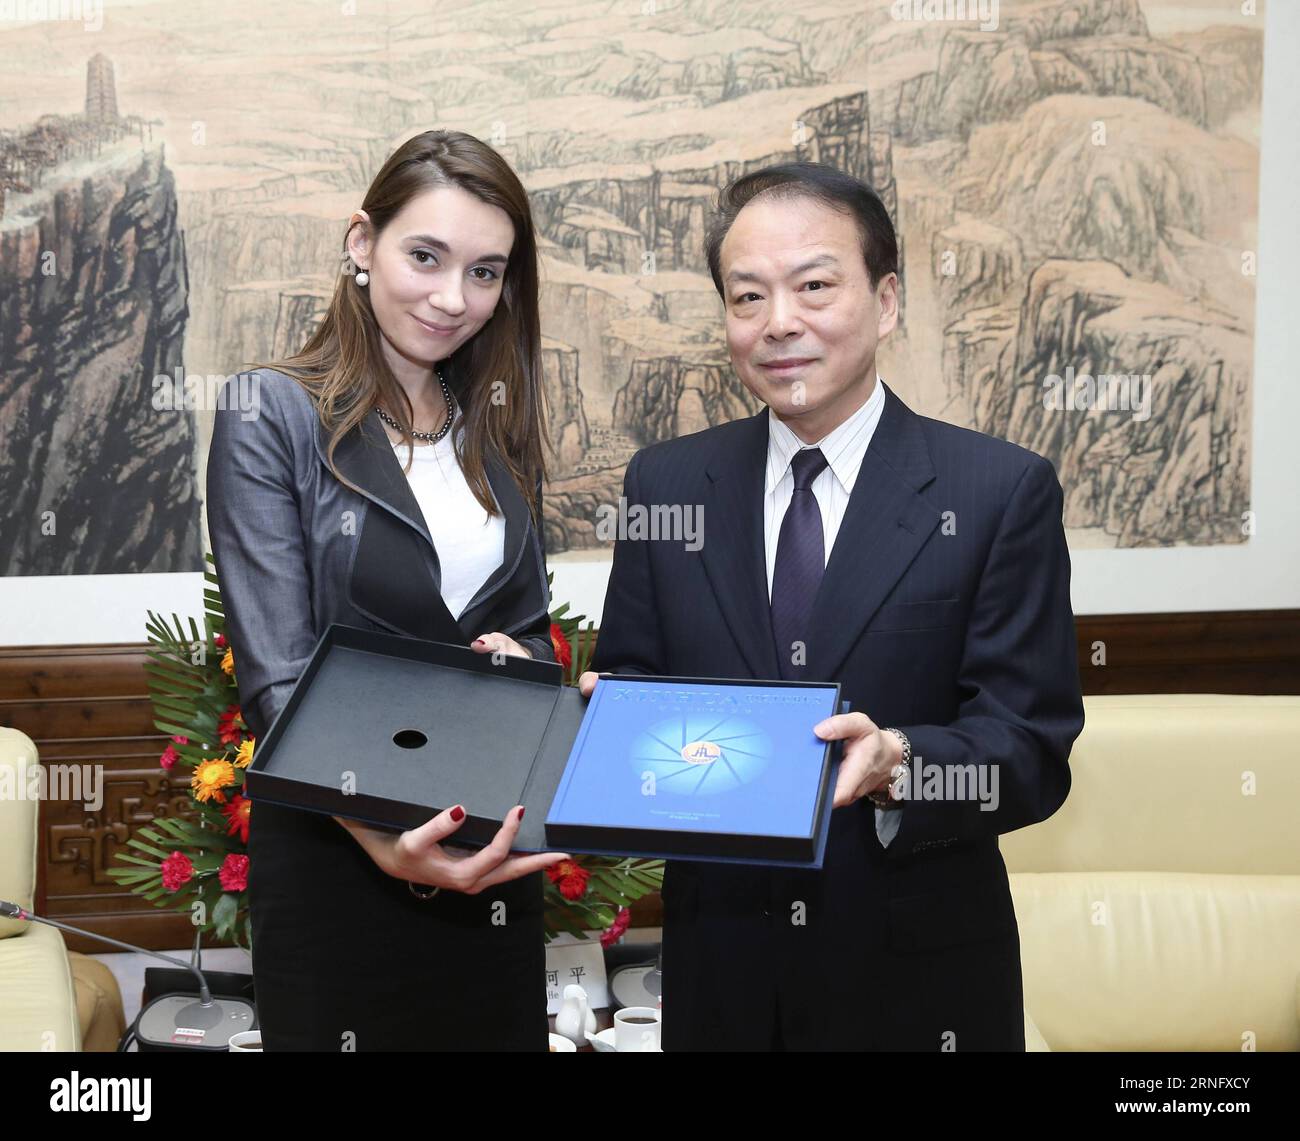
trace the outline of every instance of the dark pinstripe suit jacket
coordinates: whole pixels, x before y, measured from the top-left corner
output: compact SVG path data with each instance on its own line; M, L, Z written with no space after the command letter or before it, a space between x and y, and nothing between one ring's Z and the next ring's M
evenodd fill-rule
M1063 803L1071 784L1067 758L1083 721L1059 483L1048 461L1012 444L918 416L887 390L885 407L858 475L815 604L808 646L809 680L839 680L845 698L879 725L903 728L924 764L998 768L999 804L988 812L975 800L906 800L898 833L886 849L876 835L873 806L865 799L834 812L824 869L819 873L671 862L665 882L664 1038L667 1049L766 1049L778 1038L792 1048L941 1050L949 1040L956 1049L1024 1049L1018 931L997 835L1046 819ZM624 483L628 503L702 505L703 544L694 552L678 541L622 541L616 548L594 667L602 671L714 677L779 677L768 604L763 541L763 497L768 438L766 410L757 416L649 447L632 459Z

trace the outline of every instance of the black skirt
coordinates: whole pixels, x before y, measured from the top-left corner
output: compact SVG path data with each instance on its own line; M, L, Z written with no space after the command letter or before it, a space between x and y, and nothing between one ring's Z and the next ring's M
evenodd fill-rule
M350 834L330 817L259 802L250 816L249 875L255 1000L266 1051L503 1050L546 1051L548 1029L545 997L542 872L498 885L473 896L445 890L426 901L413 896L406 882L383 873Z

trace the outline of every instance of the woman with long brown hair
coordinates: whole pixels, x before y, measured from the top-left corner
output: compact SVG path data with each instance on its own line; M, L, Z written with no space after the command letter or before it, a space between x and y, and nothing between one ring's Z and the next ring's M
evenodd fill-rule
M477 651L553 659L540 517L545 425L540 344L536 239L526 191L496 151L461 131L428 131L408 140L387 160L348 223L342 269L325 318L298 354L251 371L256 409L222 407L216 414L207 472L209 526L245 724L260 739L280 712L322 633L333 622L470 645ZM266 1049L546 1049L541 870L564 856L509 854L524 809L512 810L493 843L475 854L448 844L465 816L455 805L417 829L400 833L258 801L250 814L249 869L255 995Z

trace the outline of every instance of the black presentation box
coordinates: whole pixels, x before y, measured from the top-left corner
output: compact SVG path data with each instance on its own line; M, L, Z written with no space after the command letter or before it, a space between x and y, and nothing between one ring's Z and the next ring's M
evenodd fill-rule
M824 852L838 751L826 744L810 822L804 835L751 835L668 826L645 830L612 827L606 822L547 829L547 818L583 724L588 703L574 687L564 686L562 669L553 663L479 653L468 648L334 623L325 630L291 696L256 749L246 775L245 793L251 798L396 829L416 828L451 805L464 804L467 816L451 842L476 846L490 842L509 810L521 803L526 809L515 850L701 859L819 867ZM673 682L688 692L691 685L798 687L809 683L619 677L618 683ZM833 708L842 709L836 685Z

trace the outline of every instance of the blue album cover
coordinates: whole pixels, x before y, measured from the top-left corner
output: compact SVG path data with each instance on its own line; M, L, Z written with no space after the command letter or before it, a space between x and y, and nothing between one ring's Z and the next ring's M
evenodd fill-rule
M827 757L827 743L814 735L813 726L836 711L837 687L710 683L602 678L597 684L552 803L547 824L716 833L750 836L810 836L815 832L818 794Z

